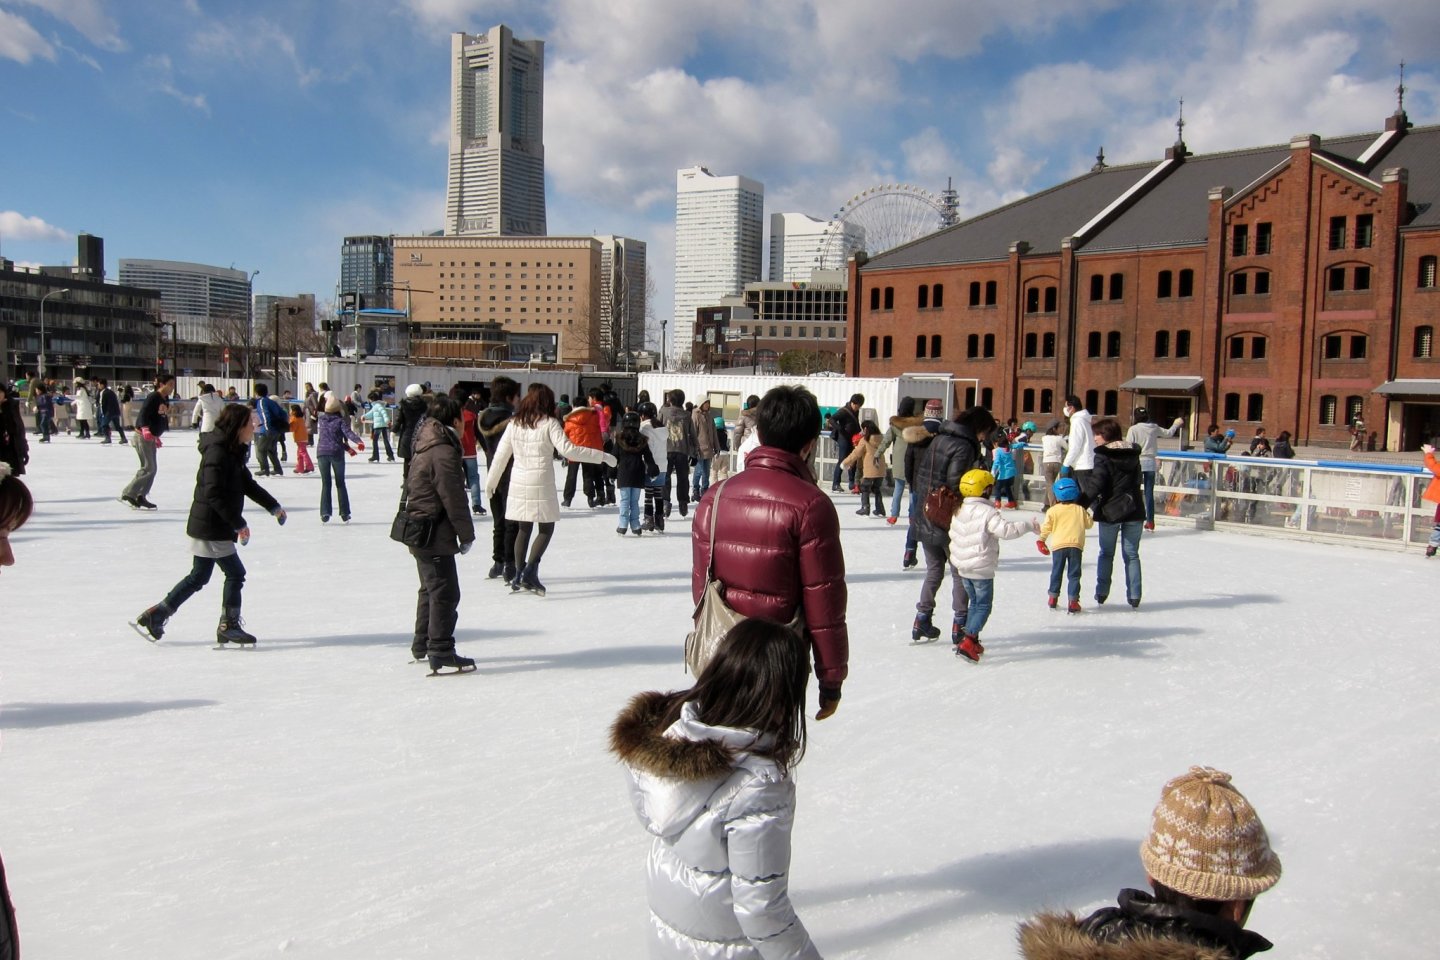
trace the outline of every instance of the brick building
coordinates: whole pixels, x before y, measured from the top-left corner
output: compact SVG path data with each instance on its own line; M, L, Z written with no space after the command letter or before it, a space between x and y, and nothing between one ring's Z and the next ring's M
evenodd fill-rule
M1288 428L1300 443L1345 445L1352 420L1359 415L1387 449L1411 449L1440 432L1440 357L1433 342L1440 311L1436 272L1440 237L1440 127L1412 128L1401 109L1377 132L1334 139L1299 135L1287 144L1192 156L1180 140L1157 162L1108 167L1101 159L1087 174L875 257L850 263L848 373L882 378L923 369L979 379L978 391L956 400L985 405L999 417L1050 418L1073 391L1093 413L1129 419L1133 406L1146 405L1162 420L1183 415L1194 438L1212 421L1245 437L1262 425L1273 435Z

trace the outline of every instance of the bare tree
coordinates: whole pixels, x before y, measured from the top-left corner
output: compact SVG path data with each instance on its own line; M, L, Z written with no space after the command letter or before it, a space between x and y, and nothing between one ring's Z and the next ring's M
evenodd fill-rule
M222 348L228 348L232 370L238 370L245 379L251 379L260 368L263 352L248 311L232 311L212 316L209 321L209 331L212 343Z

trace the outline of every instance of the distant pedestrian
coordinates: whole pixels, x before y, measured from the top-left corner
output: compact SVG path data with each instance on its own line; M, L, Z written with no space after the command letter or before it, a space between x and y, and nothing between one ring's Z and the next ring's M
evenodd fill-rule
M908 396L899 401L896 415L891 417L875 457L881 460L893 445L894 451L890 457L890 471L893 483L893 491L887 519L888 524L893 525L898 522L900 505L907 487L907 479L905 473L905 460L909 442L906 435L908 429L912 436L923 426L923 417L915 415L916 399Z
M1141 537L1146 518L1142 487L1143 482L1139 448L1121 438L1119 422L1113 418L1103 418L1093 423L1095 442L1095 468L1084 491L1084 499L1099 524L1099 547L1095 599L1098 604L1105 604L1110 592L1113 566L1118 541L1124 564L1127 600L1132 608L1139 608L1142 596Z
M292 436L297 448L297 459L295 471L298 475L314 472L315 467L309 453L310 436L306 427L303 408L300 404L291 404L289 424Z
M707 397L699 402L692 415L696 445L691 486L691 499L697 502L711 484L711 464L719 449L719 440L710 403Z
M169 400L175 389L174 374L162 373L156 377L155 388L146 399L136 420L138 433L134 445L141 466L135 476L122 492L119 499L136 509L157 509L156 505L147 499L158 471L157 450L164 445L160 438L169 427ZM249 409L241 408L248 420Z
M289 417L278 402L272 398L267 384L261 383L255 385L256 409L260 422L255 434L254 448L260 476L283 475L283 469L277 454L276 445L280 436L289 431Z
M371 440L372 454L369 462L379 462L382 442L388 462L395 462L395 456L390 443L390 418L389 409L379 390L372 390L368 397L370 402L364 416L371 426Z
M74 391L75 417L77 425L77 439L90 439L92 435L91 424L96 415L94 398L87 383L81 378L76 378L74 382Z
M192 426L197 426L202 437L215 429L218 417L225 404L222 398L217 394L214 385L207 383L202 383L192 414Z
M1168 429L1163 430L1152 421L1148 409L1142 406L1134 410L1135 421L1124 438L1139 449L1146 515L1144 530L1153 530L1155 513L1154 489L1158 466L1158 438L1163 437L1175 437L1184 426L1184 419L1177 416Z
M1064 411L1069 423L1068 443L1060 474L1062 476L1073 476L1083 486L1087 475L1094 467L1094 446L1091 412L1083 406L1077 395L1071 395L1066 398Z
M17 389L0 379L0 463L8 465L10 474L18 477L24 474L29 458L27 431Z
M107 379L101 378L97 381L99 385L98 401L100 424L104 438L101 443L111 443L111 432L112 428L118 431L120 445L127 445L120 398L116 391L110 387Z
M487 579L502 578L508 586L517 572L514 546L519 527L505 512L513 461L504 467L494 485L487 484L492 522L492 565L487 574ZM479 443L486 455L487 476L496 469L495 457L501 438L513 416L519 397L519 384L511 378L501 375L492 379L490 386L490 402L477 421Z
M952 620L951 640L957 656L978 664L984 649L979 638L992 612L994 600L994 584L999 562L999 540L1016 538L1039 531L1037 519L1007 521L1000 514L995 489L997 480L994 474L974 467L960 479L958 491L964 498L952 517L947 558L953 574L960 579L968 601L965 617Z

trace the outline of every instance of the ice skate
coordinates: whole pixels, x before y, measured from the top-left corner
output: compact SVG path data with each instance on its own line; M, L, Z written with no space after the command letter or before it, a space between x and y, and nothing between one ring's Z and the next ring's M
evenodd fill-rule
M908 549L904 551L902 562L902 569L909 569L917 566L918 562L915 549Z
M1070 599L1067 609L1067 612L1071 614L1077 614L1082 612L1082 608L1078 599Z
M223 648L228 644L235 644L241 647L252 647L257 643L257 638L243 629L243 623L239 609L227 609L222 616L216 631L217 649Z
M1052 610L1057 608L1058 598L1056 595L1049 595L1047 599L1047 606Z
M500 561L495 561L487 573L487 579L498 579L504 574L505 564Z
M164 604L160 603L149 608L140 614L130 625L143 638L151 642L159 641L163 637L165 624L172 613Z
M431 669L428 676L441 676L472 672L476 670L475 661L471 658L460 656L453 651L445 653L433 653L428 655L428 663Z
M915 617L912 627L912 643L931 642L937 639L940 635L940 630L934 626L931 614L919 613Z
M531 563L522 568L512 584L512 592L523 590L530 592L542 597L546 595L546 589L538 578L538 563Z
M955 648L956 656L972 662L978 664L983 651L976 638L966 633L961 641Z

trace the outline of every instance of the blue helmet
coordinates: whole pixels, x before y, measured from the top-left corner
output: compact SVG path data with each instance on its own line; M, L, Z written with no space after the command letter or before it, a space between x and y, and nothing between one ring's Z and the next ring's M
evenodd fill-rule
M1080 495L1080 489L1078 483L1070 477L1066 477L1056 480L1053 490L1056 499L1061 502L1074 502L1078 500Z

